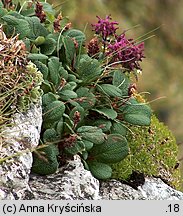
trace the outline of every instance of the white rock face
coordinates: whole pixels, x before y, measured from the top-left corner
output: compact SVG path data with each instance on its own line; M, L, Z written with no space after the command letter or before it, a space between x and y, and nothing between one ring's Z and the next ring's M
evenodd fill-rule
M29 110L25 113L16 113L13 119L12 127L8 127L3 130L3 136L6 141L6 145L0 145L0 157L1 159L6 157L15 156L8 159L4 162L0 164L0 200L5 199L22 199L25 195L25 191L30 191L28 184L30 171L32 164L32 154L30 150L34 148L38 145L42 121L42 112L41 105L40 103L36 105L32 104Z
M74 160L68 161L66 165L59 169L57 173L51 175L45 176L31 175L29 183L31 189L34 195L35 199L40 199L63 200L96 200L100 199L99 192L99 181L93 177L89 171L85 170L79 156L74 156Z
M109 181L101 183L100 194L102 197L102 199L109 200L114 200L118 199L125 200L183 200L183 193L179 191L175 190L164 183L161 179L157 178L151 178L145 178L145 183L141 186L139 186L137 190L134 189L128 185L122 184L121 182L114 180Z
M164 183L161 179L155 178L145 178L145 183L135 189L128 185L122 183L116 180L100 181L100 182L93 177L90 172L85 170L83 166L79 157L75 157L74 161L69 161L66 165L59 169L58 172L52 175L46 176L31 175L30 179L29 184L34 196L34 199L66 200L97 200L101 199L108 200L183 200L183 193L173 189Z

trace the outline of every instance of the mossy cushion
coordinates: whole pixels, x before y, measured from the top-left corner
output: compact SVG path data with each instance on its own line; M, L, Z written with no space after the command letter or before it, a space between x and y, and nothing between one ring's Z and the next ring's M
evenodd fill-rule
M180 185L180 171L178 167L178 158L177 160L178 147L175 139L173 135L170 130L153 115L151 121L151 125L148 127L141 127L131 126L130 128L131 132L128 133L127 138L129 143L130 151L129 155L122 161L118 163L112 165L113 173L113 178L121 180L128 180L133 171L137 171L143 173L148 176L155 176L160 177L172 186L178 189Z

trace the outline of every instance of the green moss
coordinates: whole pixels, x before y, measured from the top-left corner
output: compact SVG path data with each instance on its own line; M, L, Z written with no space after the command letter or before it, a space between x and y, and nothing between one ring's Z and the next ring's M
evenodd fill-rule
M155 176L160 177L168 182L172 186L178 189L180 186L180 172L179 168L176 168L178 161L177 157L178 149L175 138L169 129L162 123L153 115L152 118L150 127L137 127L133 126L130 128L132 132L127 135L128 143L129 141L130 152L128 156L122 161L118 163L112 165L113 173L113 178L123 180L128 180L133 171L141 172L148 176Z

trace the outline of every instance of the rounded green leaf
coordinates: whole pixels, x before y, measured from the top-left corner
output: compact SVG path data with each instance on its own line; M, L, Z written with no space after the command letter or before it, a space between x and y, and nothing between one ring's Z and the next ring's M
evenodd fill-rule
M92 110L97 112L102 115L108 118L109 119L110 119L114 120L117 116L117 112L115 110L107 108L102 108L100 109L92 109Z
M149 126L151 121L151 116L152 112L149 106L148 106L144 104L129 104L131 105L127 105L123 112L123 116L124 120L131 124L135 125L144 126Z
M52 87L48 81L46 80L42 82L41 89L42 89L44 93L47 93L52 91Z
M48 35L48 31L45 26L40 23L40 19L38 17L34 16L30 17L28 16L24 16L25 20L28 22L30 30L32 30L29 33L29 34L30 35L26 36L32 40L35 40L36 38L41 36L46 37Z
M54 122L60 120L60 119L62 116L65 110L65 106L63 102L59 101L53 101L52 103L48 104L44 110L43 117L44 121L49 122Z
M116 70L115 72L114 70L113 79L113 85L121 89L122 95L123 96L128 96L128 89L130 84L130 80L129 80L128 76L121 71L120 70Z
M33 161L32 172L42 175L49 175L54 173L57 171L59 164L57 160L57 156L59 153L57 145L51 144L47 146L38 150L38 152L33 154Z
M93 143L87 140L83 139L82 140L85 146L85 150L88 151L93 147Z
M59 58L55 57L51 57L53 58L49 58L48 66L49 70L49 76L51 80L52 83L56 86L59 84L60 80L59 70L60 66Z
M66 90L68 89L59 91L59 95L61 99L65 101L66 100L77 98L77 95L74 91L70 90Z
M84 85L85 84L91 84L92 81L97 80L100 75L102 72L102 70L101 65L99 61L95 59L93 59L87 55L81 55L80 58L77 59L76 65L76 69L78 76L79 74L79 79L81 79Z
M83 151L82 154L82 156L83 160L87 160L88 156L88 152L87 151Z
M103 132L108 132L110 129L112 125L111 121L109 120L103 119L99 119L95 121L91 124L94 126L96 126L102 129Z
M112 125L111 129L111 133L114 134L119 134L123 136L126 136L127 130L127 129L122 123L118 122L114 122Z
M79 140L80 141L75 141L77 142L73 143L73 146L67 147L64 149L66 152L72 155L74 155L78 153L80 153L85 150L85 146L83 142Z
M45 94L42 96L42 104L44 107L53 102L54 101L56 101L57 97L56 99L56 95L51 92L49 92Z
M86 39L85 35L82 31L75 29L70 29L63 34L66 36L68 36L75 39L78 43L79 47L81 46Z
M34 63L38 69L43 75L44 80L47 79L48 75L48 67L46 65L39 61L34 61Z
M45 54L46 55L51 55L54 51L56 48L56 41L54 39L50 38L46 38L45 42L41 45L40 44L41 53Z
M80 105L81 106L85 109L90 109L95 105L96 101L95 95L89 91L89 89L84 87L80 87L76 92L78 96L79 99L80 97L80 100L78 102Z
M99 144L103 143L105 139L105 134L101 131L103 130L96 127L88 126L83 126L79 128L78 127L78 131L77 129L78 134L81 138L89 141L95 144Z
M45 37L41 36L39 36L35 39L34 44L37 46L43 44L45 41Z
M57 140L57 134L54 128L50 128L52 129L48 129L44 132L43 136L43 140L45 143L48 142L52 142Z
M4 16L1 19L7 23L7 29L8 35L12 35L15 34L13 35L19 34L19 39L23 39L25 37L30 33L31 29L28 22L20 16L20 18L13 15L14 14L10 15L8 14Z
M69 37L65 36L67 37L63 37L62 39L65 50L65 54L67 62L69 65L71 64L75 54L75 46L73 40Z
M61 117L60 121L57 123L56 130L59 136L61 137L63 131L64 125L63 117Z
M49 57L43 54L31 53L29 53L27 57L28 59L33 60L47 60L48 58Z
M129 148L128 149L128 144L126 138L118 134L110 134L105 142L98 146L94 146L96 147L92 148L91 153L92 157L93 157L98 161L106 163L115 163L120 161L125 158L128 154Z
M112 170L110 166L106 164L94 161L88 161L87 159L87 161L89 168L89 169L94 177L98 179L104 180L110 178L112 174Z
M122 95L121 89L113 85L109 84L100 84L102 85L98 85L98 89L100 92L109 96L116 97L121 97Z

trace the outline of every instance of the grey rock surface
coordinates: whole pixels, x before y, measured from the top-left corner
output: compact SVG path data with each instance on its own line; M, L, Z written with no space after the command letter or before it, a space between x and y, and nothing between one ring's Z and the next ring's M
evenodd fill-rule
M47 176L40 176L32 174L29 183L31 189L35 199L65 200L97 200L101 199L108 200L183 200L183 193L173 189L164 183L161 179L157 178L145 177L145 183L135 189L128 185L124 184L117 180L99 181L93 177L89 171L85 170L80 159L77 155L73 161L69 161L66 165L59 169L57 173Z
M143 200L144 198L143 194L138 190L133 189L133 188L128 185L124 184L119 181L115 180L108 180L110 181L102 182L101 181L100 192L100 196L105 200Z
M89 171L85 170L79 156L74 156L74 160L68 161L66 165L61 168L54 174L46 176L40 176L32 174L29 183L31 189L34 195L35 199L66 200L96 200L100 199L99 192L99 181L93 177Z
M3 129L3 134L1 138L5 141L0 143L0 158L8 158L4 162L0 164L0 200L5 199L22 199L25 195L25 191L30 191L28 184L30 171L32 166L32 156L31 149L35 148L38 144L39 140L42 121L42 112L41 103L36 104L32 104L30 108L27 112L23 113L16 113L13 118L11 127L7 127Z
M102 199L109 200L115 200L119 199L124 200L183 200L183 193L172 188L163 182L161 179L157 178L149 177L145 177L145 182L142 186L138 186L137 190L132 188L131 186L123 184L120 182L115 180L111 180L106 182L101 183L100 192Z

